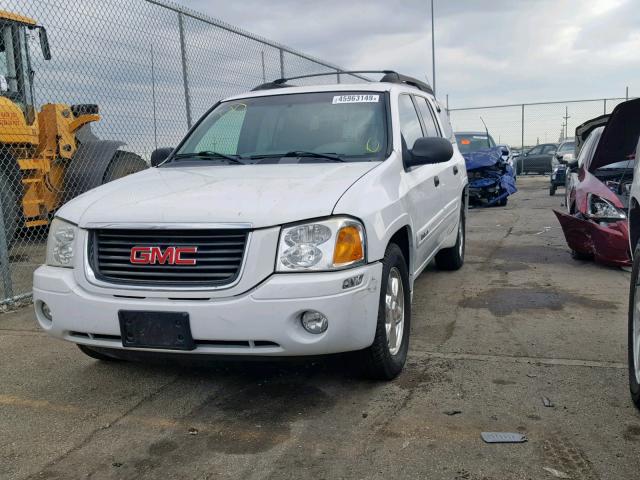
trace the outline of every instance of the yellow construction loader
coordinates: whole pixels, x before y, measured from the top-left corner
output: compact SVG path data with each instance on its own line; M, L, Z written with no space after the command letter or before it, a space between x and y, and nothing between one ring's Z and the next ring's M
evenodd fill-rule
M24 16L0 10L0 204L2 208L7 243L11 243L22 229L47 225L54 211L70 198L99 185L146 168L147 164L136 154L120 150L124 143L111 140L101 140L92 133L89 124L100 120L97 104L72 105L48 103L37 110L34 97L34 81L35 73L32 69L28 39L37 33L44 60L51 60L51 53L46 30L34 20Z

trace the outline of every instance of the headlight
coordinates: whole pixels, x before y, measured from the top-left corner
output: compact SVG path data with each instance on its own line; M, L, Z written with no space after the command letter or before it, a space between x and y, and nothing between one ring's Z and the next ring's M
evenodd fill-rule
M74 257L74 244L78 228L74 225L59 218L54 218L51 223L48 238L46 256L46 264L52 266L72 268Z
M611 219L615 220L626 219L626 214L624 211L620 210L607 200L600 197L594 194L588 194L588 216L593 219L598 220Z
M334 270L365 263L364 228L360 222L349 218L337 217L310 223L284 227L281 232L277 257L277 271L283 272L300 271L317 271Z

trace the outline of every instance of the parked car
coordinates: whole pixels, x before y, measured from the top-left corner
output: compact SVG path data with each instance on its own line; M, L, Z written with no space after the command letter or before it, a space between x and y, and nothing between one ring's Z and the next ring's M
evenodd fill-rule
M630 247L633 259L633 263L630 281L630 288L628 314L628 368L630 393L634 403L640 410L640 308L638 304L640 292L640 280L639 276L640 270L640 164L640 137L635 147L635 165L633 179L630 191L630 196L628 216L630 239ZM636 136L640 136L638 129L640 114L640 100L633 100L636 109L633 127L636 131ZM624 148L628 148L632 145L628 144Z
M554 143L548 143L535 146L518 157L518 166L517 170L518 174L531 173L546 174L552 171L552 160L557 150L558 145Z
M217 103L204 115L176 148L157 150L152 157L153 169L110 183L74 199L60 209L51 225L45 264L35 271L33 294L36 317L41 327L53 337L74 342L88 355L105 361L129 351L236 356L300 356L351 352L370 377L390 380L401 372L407 356L411 323L411 293L416 278L434 258L439 269L458 270L464 263L467 173L446 113L425 83L388 71L379 83L294 87L282 79Z
M567 212L555 211L568 244L576 258L593 258L600 263L617 266L627 266L631 264L627 212L635 162L635 149L640 130L640 99L618 104L609 117L603 115L600 120L587 122L576 129L577 159L569 164L571 170L567 188Z
M505 206L508 201L507 197L517 191L515 184L515 174L512 165L512 159L508 147L504 145L497 146L488 132L455 132L455 138L465 159L467 172L469 179L469 204L473 206L482 206L486 207L496 205Z
M567 139L560 144L552 161L553 170L550 176L550 195L553 196L559 186L566 187L566 182L567 164L575 159L575 141L572 139Z

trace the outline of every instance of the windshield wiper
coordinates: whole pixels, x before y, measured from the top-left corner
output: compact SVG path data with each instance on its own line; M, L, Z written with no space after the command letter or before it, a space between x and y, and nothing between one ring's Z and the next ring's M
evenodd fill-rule
M244 165L244 163L234 156L213 151L201 151L199 152L185 153L173 155L173 159L201 158L210 159L224 159L232 163Z
M290 151L285 153L271 154L262 154L252 155L248 158L254 159L269 158L306 157L317 158L321 158L339 162L345 162L345 160L336 154L326 153L320 153L308 151L301 151L298 150L294 151Z

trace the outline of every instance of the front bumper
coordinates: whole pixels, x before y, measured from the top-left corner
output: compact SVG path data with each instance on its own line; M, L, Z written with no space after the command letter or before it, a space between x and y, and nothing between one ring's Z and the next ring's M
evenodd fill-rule
M629 238L628 223L624 221L618 221L600 224L590 220L554 210L563 230L568 246L576 252L588 255L593 255L595 261L604 264L614 266L631 266L631 261L629 246Z
M226 297L206 298L206 292L200 292L199 299L171 292L162 297L145 297L143 292L133 291L128 295L89 292L76 282L73 269L42 266L34 274L33 300L37 319L41 327L53 337L96 347L123 349L118 318L118 310L185 312L189 314L191 331L197 347L190 351L181 351L154 349L150 351L190 354L282 356L318 355L358 350L369 346L373 342L377 321L382 270L381 262L343 271L322 273L275 274L244 294ZM329 328L323 334L311 334L304 330L299 321L301 313L311 309L323 313L329 320ZM359 275L363 276L362 283L350 289L343 289L344 280ZM47 320L42 311L44 301L52 312L52 321Z

